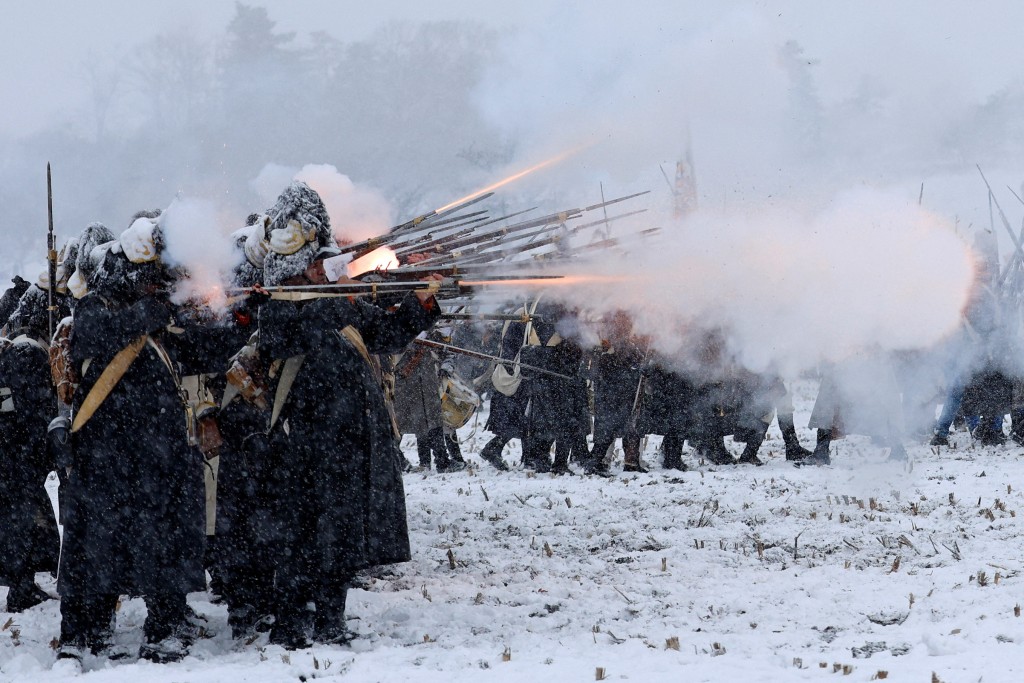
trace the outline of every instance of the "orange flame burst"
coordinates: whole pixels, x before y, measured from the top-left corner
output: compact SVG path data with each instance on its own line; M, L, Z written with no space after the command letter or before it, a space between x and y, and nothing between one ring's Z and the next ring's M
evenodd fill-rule
M394 251L387 247L381 247L353 261L347 265L347 269L349 277L353 277L378 269L385 269L396 266L400 263Z
M561 153L530 167L515 173L486 187L454 201L440 208L436 209L436 213L440 213L479 196L496 190L506 185L522 178L532 173L564 160L576 154L589 145L584 145Z

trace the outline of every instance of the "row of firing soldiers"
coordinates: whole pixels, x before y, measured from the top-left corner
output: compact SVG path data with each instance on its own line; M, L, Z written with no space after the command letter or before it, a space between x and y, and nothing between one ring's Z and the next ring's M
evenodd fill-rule
M164 229L159 211L138 212L120 235L94 223L65 247L53 284L58 325L49 335L50 281L16 282L0 303L5 323L0 348L0 580L8 586L7 611L22 611L52 597L35 584L36 571L57 571L61 618L57 659L144 657L156 661L179 660L209 625L187 604L187 593L206 589L208 570L227 606L231 635L248 644L263 636L287 648L347 642L354 636L346 621L346 593L357 571L410 559L401 452L384 359L401 352L440 317L440 306L425 289L382 304L345 296L296 301L273 298L262 286L326 285L325 261L339 254L325 207L315 191L296 181L263 214L254 214L233 237L238 256L232 279L243 294L214 307L187 294L188 272L165 261ZM117 632L115 616L121 596L144 598L143 643ZM61 539L43 482L54 469L57 473Z
M464 467L454 426L436 421L437 381L433 356L409 350L415 336L438 330L439 304L424 290L389 302L327 296L299 302L275 299L261 286L326 284L326 263L339 253L321 197L303 183L293 183L264 214L254 214L233 237L239 258L232 277L241 294L218 309L180 294L188 273L164 262L164 237L159 212L140 212L119 236L94 223L66 247L54 280L57 331L49 335L49 281L19 282L0 299L0 455L0 577L9 587L7 611L25 610L50 597L34 583L34 571L57 571L61 606L60 657L121 656L113 622L119 595L142 596L148 609L140 655L163 662L181 657L200 630L184 596L205 587L206 568L227 604L232 635L246 641L269 629L269 641L289 647L348 641L345 607L348 586L361 569L410 559L402 474L409 464L400 451L400 434L416 433L421 466L429 466L432 451L441 470ZM573 459L588 473L607 475L612 444L622 438L626 471L643 472L640 450L644 434L662 434L665 467L681 470L684 440L709 462L761 464L757 453L776 414L789 461L827 464L830 440L859 417L850 406L877 405L884 420L870 433L889 444L896 459L904 454L884 400L840 401L840 371L825 375L809 425L818 432L813 454L797 439L790 396L778 375L750 372L729 360L722 332L700 331L690 343L689 365L657 355L650 340L634 333L629 315L618 313L600 323L602 343L590 350L578 312L545 302L529 306L529 318L510 321L490 341L462 339L473 327L455 330L454 343L495 352L504 362L463 373L486 380L491 404L486 429L494 435L480 455L497 469L508 469L502 450L510 439L521 439L526 468L565 473ZM58 473L63 548L42 481L54 469ZM725 445L726 435L746 444L738 460ZM436 359L444 375L453 375L450 359ZM436 416L419 420L417 406Z
M482 459L501 471L510 469L502 453L511 439L521 440L524 467L540 472L571 473L570 462L578 463L584 473L609 476L615 441L621 439L625 472L646 472L640 453L644 435L662 434L663 466L684 472L683 445L688 440L699 457L714 464L763 464L757 453L777 412L787 459L800 462L813 454L801 445L794 426L792 401L780 377L750 372L734 364L724 365L724 341L718 332L706 332L700 336L694 370L686 373L654 350L650 338L633 334L631 317L620 311L595 324L602 341L593 349L582 341L586 336L578 312L550 302L531 307L531 317L505 323L500 335L485 332L482 340L456 334L454 343L496 353L508 364L455 363L458 370L469 376L482 373L474 383L487 386L491 408L484 428L493 435L480 452ZM746 444L738 459L726 447L725 436Z

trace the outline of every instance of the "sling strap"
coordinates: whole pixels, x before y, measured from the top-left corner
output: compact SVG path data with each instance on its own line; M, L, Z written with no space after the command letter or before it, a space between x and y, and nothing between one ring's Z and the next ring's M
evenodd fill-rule
M75 413L71 429L72 433L79 431L91 418L117 385L137 357L148 340L148 335L143 335L118 352L104 369Z
M270 428L272 429L280 415L288 396L300 369L305 359L305 354L300 354L288 358L284 363L276 389L270 422Z

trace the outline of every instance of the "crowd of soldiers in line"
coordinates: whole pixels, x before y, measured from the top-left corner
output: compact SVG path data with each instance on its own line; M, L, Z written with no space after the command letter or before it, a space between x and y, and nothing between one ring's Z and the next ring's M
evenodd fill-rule
M247 641L268 630L270 642L289 648L351 640L344 615L347 591L358 571L411 559L402 475L412 467L400 451L401 434L416 434L420 468L456 471L465 467L456 432L475 407L473 390L458 378L456 359L412 343L419 335L491 350L504 362L460 368L491 401L486 429L494 435L479 455L498 470L510 469L502 450L511 439L521 439L524 468L569 474L574 460L584 473L609 477L614 441L622 439L626 472L646 472L640 456L644 435L661 434L664 467L684 471L683 442L711 464L763 464L757 455L774 418L782 431L787 461L827 465L831 439L856 428L856 402L843 392L840 368L825 374L809 427L819 431L813 453L799 443L787 386L776 373L753 373L729 360L722 331L702 331L689 347L695 371L655 352L624 311L602 319L598 344L581 331L581 312L550 302L527 304L522 316L471 340L473 327L439 328L440 306L428 289L381 298L320 297L298 302L273 298L265 287L327 284L324 261L339 253L327 213L316 191L295 181L264 214L254 214L232 238L240 256L233 284L246 290L221 312L171 296L184 273L164 262L164 240L159 211L139 212L119 236L96 222L67 244L54 284L60 325L49 335L48 282L17 280L0 302L0 319L6 320L0 345L0 445L5 475L0 481L0 577L9 587L7 611L25 610L51 597L35 585L35 572L56 572L61 603L58 658L129 656L113 635L119 596L141 596L148 608L140 656L161 662L180 659L203 628L185 595L206 589L206 570L227 606L232 636ZM863 429L903 458L902 433L888 417L886 401L872 401L884 420ZM43 480L54 469L58 475L62 548ZM467 405L444 406L448 388L463 387ZM964 414L993 417L1002 407L969 407ZM725 444L727 436L746 445L737 459Z
M159 662L181 658L203 627L185 600L188 592L206 589L206 568L216 575L234 637L247 638L271 625L269 640L291 648L348 641L344 605L351 577L362 568L410 560L401 464L393 417L387 403L380 359L402 351L416 335L432 326L441 310L429 291L411 292L388 308L347 296L298 302L273 300L257 286L221 315L191 302L173 304L171 295L182 273L164 263L164 237L158 211L138 213L120 236L94 223L66 248L57 276L60 324L51 339L48 332L48 281L23 285L5 293L5 333L0 359L4 400L0 424L5 473L0 485L2 523L0 570L8 587L7 611L25 610L50 597L34 583L35 571L57 571L61 617L58 658L142 656ZM321 198L304 183L292 183L265 214L254 215L233 238L244 257L234 271L235 284L242 286L325 284L322 260L338 252ZM142 648L130 653L113 636L116 607L120 596L142 596L147 610ZM43 482L53 469L58 473L62 547ZM204 478L216 475L216 517L207 517ZM207 545L204 533L215 531L217 543Z

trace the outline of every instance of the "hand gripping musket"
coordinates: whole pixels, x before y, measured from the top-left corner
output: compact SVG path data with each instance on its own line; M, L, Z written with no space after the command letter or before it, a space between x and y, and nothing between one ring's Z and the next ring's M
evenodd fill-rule
M57 308L55 299L57 264L57 253L55 247L53 212L51 168L47 162L47 197L48 219L47 254L49 283L48 284L48 311L49 339L52 340L56 323L55 317Z
M473 351L467 349L429 340L416 338L413 343L420 345L443 350L458 354L481 359L493 361L504 365L515 366L562 379L572 380L576 378L532 365L481 352Z

